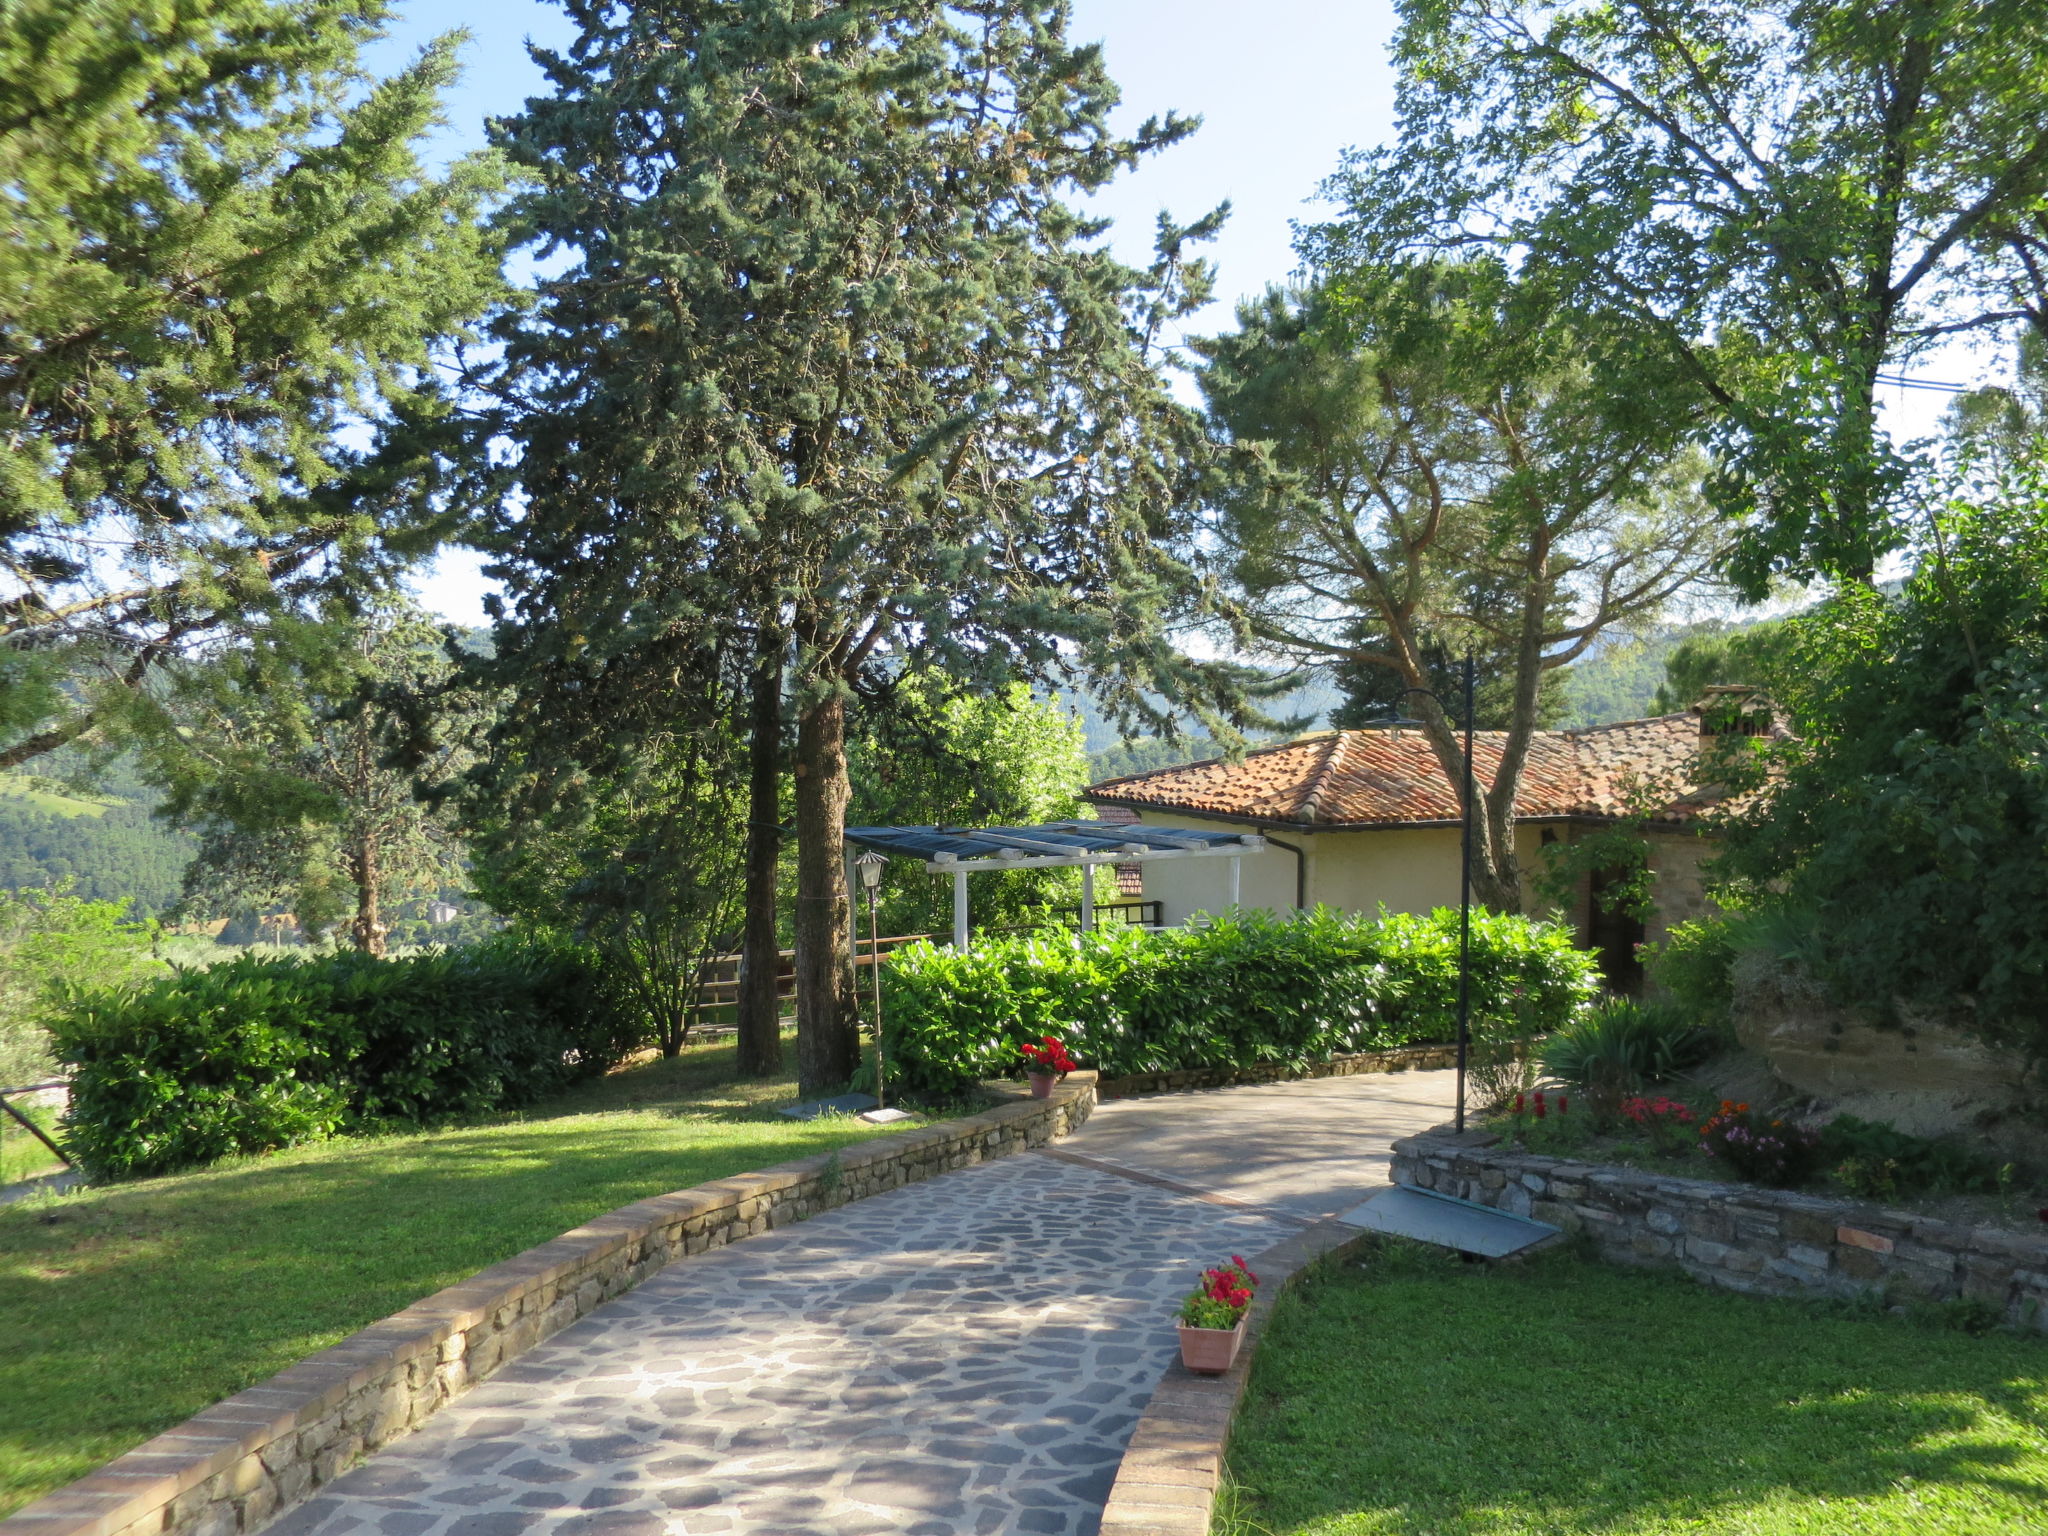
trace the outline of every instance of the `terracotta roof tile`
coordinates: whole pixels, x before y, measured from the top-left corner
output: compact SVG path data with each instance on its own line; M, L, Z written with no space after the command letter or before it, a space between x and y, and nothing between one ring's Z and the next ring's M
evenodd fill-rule
M1106 781L1083 792L1105 812L1127 808L1178 810L1248 820L1330 826L1406 825L1456 822L1460 806L1454 783L1419 730L1382 728L1324 733L1250 751L1238 764L1216 759ZM1664 819L1687 819L1713 798L1711 788L1691 781L1699 749L1700 719L1691 712L1562 732L1538 732L1531 741L1517 796L1518 818L1614 817L1631 811L1645 788L1657 790ZM1474 739L1475 772L1483 786L1492 783L1503 749L1503 733L1481 731Z

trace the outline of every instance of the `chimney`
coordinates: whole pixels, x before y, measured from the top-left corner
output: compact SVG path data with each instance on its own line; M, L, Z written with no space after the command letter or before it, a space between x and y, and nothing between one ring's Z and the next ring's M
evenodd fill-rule
M1689 709L1699 719L1699 744L1702 752L1738 739L1770 736L1775 732L1776 712L1771 700L1757 686L1745 684L1710 685Z

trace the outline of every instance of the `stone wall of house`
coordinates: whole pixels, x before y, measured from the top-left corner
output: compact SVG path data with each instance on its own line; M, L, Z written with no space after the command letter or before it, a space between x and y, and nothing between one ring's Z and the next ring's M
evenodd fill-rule
M230 1536L254 1532L368 1453L411 1432L453 1398L574 1320L679 1260L842 1204L1063 1137L1085 1120L1096 1099L1094 1073L1073 1073L1044 1101L1019 1097L992 1110L676 1192L621 1208L423 1300L203 1412L0 1523L0 1536Z
M2011 1326L2048 1332L2048 1238L1987 1226L1969 1227L1851 1201L1538 1156L1503 1146L1491 1133L1438 1131L1394 1143L1393 1180L1541 1220L1590 1239L1609 1261L1683 1271L1707 1283L1745 1292L1843 1297L1874 1294L1896 1301L1975 1301L1991 1307Z
M1106 1100L1156 1093L1199 1090L1250 1084L1412 1070L1450 1068L1456 1065L1455 1044L1403 1046L1382 1051L1348 1054L1298 1068L1278 1063L1239 1068L1195 1068L1103 1079L1098 1084L1099 1096Z
M1718 910L1707 894L1700 866L1715 854L1716 846L1713 840L1693 833L1655 830L1647 835L1651 871L1656 875L1653 887L1655 910L1645 923L1645 942L1661 943L1673 925L1705 917Z

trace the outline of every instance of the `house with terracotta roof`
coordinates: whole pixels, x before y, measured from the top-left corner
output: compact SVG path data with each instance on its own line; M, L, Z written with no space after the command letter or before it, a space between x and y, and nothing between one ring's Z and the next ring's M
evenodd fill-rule
M1373 727L1320 733L1248 751L1239 762L1213 759L1105 781L1081 792L1104 813L1160 825L1197 821L1264 835L1266 848L1241 862L1240 903L1281 912L1324 904L1343 910L1420 912L1458 903L1460 873L1459 794L1421 732L1411 727ZM1702 813L1723 798L1714 785L1699 783L1702 745L1728 729L1755 735L1757 715L1702 703L1685 713L1566 731L1540 731L1532 740L1516 803L1516 853L1525 883L1525 910L1536 910L1539 900L1527 884L1541 869L1545 849L1649 808L1646 824L1658 908L1648 923L1601 911L1586 880L1568 917L1616 985L1630 986L1639 978L1633 947L1708 909L1698 868L1712 847L1701 826ZM1161 903L1169 926L1227 905L1227 872L1210 860L1146 867L1143 895ZM1504 734L1482 731L1474 737L1475 773L1483 787L1499 767Z

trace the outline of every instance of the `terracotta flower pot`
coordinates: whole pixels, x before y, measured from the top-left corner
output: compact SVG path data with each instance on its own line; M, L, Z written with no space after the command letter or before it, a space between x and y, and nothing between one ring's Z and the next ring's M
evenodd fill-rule
M1032 1098L1043 1099L1049 1097L1054 1085L1058 1080L1056 1074L1032 1072L1028 1074Z
M1204 1375L1222 1375L1230 1369L1241 1347L1245 1332L1245 1322L1243 1318L1231 1329L1208 1329L1178 1325L1182 1363L1192 1373Z

